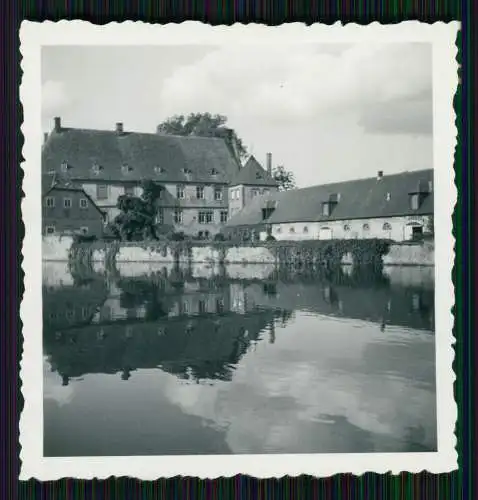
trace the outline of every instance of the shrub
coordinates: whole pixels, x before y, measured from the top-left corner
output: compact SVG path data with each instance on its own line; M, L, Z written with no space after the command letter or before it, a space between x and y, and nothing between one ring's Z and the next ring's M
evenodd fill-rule
M226 238L225 237L222 233L217 233L214 237L214 241L225 241Z
M185 240L185 236L184 232L173 232L169 237L170 240L173 241L183 241Z
M276 241L276 238L272 235L269 234L266 238L266 240L264 241L269 242Z
M92 242L97 240L97 239L96 235L91 235L75 234L73 237L73 241L76 243L87 243Z

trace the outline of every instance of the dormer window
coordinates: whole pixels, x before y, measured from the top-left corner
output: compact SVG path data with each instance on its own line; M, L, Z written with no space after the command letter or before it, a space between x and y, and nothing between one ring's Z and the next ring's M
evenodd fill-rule
M262 179L263 177L261 173L260 172L256 172L256 179Z
M218 171L217 169L213 168L211 170L211 176L217 176L219 172Z
M122 172L126 174L131 173L133 171L133 167L130 166L126 164L125 164L123 165L122 166Z
M98 163L94 163L92 166L93 173L96 175L98 175L100 172L101 168L99 164Z
M386 201L390 201L391 199L391 193L389 192L387 192L386 197Z
M158 174L163 174L165 173L165 169L164 168L159 166L155 166L154 169L155 173Z
M325 216L329 216L330 214L330 203L327 202L322 204L322 215Z
M68 171L70 167L68 163L65 161L64 160L61 164L61 170L62 172L66 172Z
M417 193L415 193L410 196L410 205L412 210L418 210L419 206L419 194Z
M184 167L183 172L186 175L190 175L192 173L191 169L187 168L185 168Z

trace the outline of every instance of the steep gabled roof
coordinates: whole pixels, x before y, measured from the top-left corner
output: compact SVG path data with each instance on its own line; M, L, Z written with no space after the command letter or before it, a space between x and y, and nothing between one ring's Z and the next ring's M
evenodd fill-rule
M56 177L52 175L42 175L42 199L51 193L60 191L67 192L76 192L81 194L84 198L88 199L90 204L104 217L104 212L100 209L93 199L86 193L82 187L70 182L66 181L60 177Z
M238 172L239 166L225 140L218 138L184 137L144 133L126 132L118 133L114 131L62 128L58 131L52 131L42 149L42 173L53 171L60 172L64 161L68 166L67 174L73 179L89 180L126 181L138 182L143 179L150 179L160 182L185 182L228 183ZM98 173L94 173L96 168L100 169Z
M238 185L249 185L264 186L277 187L277 182L272 177L259 163L252 154L246 163L231 180L231 186Z
M274 202L275 209L268 219L266 223L314 222L382 217L404 216L433 214L433 192L427 195L417 210L411 209L409 195L421 191L428 191L429 183L433 183L433 169L425 170L386 175L379 179L375 178L369 178L310 187L275 193L257 197L247 206L228 221L227 226L252 225L262 223L262 209ZM322 205L327 202L332 202L332 209L329 216L323 216Z

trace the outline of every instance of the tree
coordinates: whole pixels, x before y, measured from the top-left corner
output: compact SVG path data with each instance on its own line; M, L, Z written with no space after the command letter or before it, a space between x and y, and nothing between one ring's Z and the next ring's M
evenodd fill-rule
M159 197L163 187L150 180L147 180L142 182L142 195L139 197L128 195L119 196L117 202L117 207L120 211L109 227L112 233L124 240L129 241L136 237L143 239L157 239L156 216L157 210L156 201Z
M236 149L240 158L247 157L247 151L242 141L234 130L226 127L227 119L224 115L205 113L192 113L187 116L181 115L175 115L169 118L157 126L157 132L162 134L186 136L213 137L222 138L228 143L231 148Z
M295 178L293 172L286 170L284 166L277 166L273 171L273 176L274 180L278 183L279 190L282 191L288 190L296 188Z

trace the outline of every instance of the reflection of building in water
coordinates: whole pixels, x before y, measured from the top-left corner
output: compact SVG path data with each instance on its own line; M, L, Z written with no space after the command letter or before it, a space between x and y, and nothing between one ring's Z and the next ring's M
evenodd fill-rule
M239 315L228 313L218 316L166 318L158 321L135 321L130 323L123 321L65 329L60 332L49 330L44 331L44 347L52 367L56 371L66 380L90 373L122 373L123 379L129 379L132 371L138 369L159 368L185 379L230 379L235 366L251 344L259 340L261 331L265 331L278 313L271 311L263 311L246 315Z

